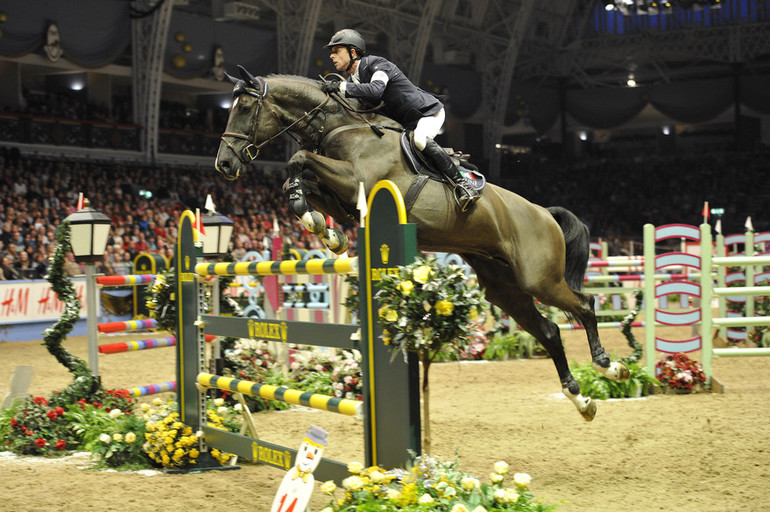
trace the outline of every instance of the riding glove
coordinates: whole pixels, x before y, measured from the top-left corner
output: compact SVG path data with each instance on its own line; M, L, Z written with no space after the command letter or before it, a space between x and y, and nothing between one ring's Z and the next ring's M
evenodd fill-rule
M340 81L329 81L327 82L321 82L321 89L323 92L328 94L340 91Z

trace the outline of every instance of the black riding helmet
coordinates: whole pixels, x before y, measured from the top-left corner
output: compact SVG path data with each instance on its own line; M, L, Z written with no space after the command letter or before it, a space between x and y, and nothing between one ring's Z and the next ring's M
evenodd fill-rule
M346 70L349 71L355 61L359 59L365 54L366 48L366 44L365 40L361 34L355 30L351 29L343 29L336 32L332 37L328 44L323 47L326 49L330 49L335 46L345 46L349 52L350 58L350 64ZM350 52L351 47L356 49L357 56L355 59Z

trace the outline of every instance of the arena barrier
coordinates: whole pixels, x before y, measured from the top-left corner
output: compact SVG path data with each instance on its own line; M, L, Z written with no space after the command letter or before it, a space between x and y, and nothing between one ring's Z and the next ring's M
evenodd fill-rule
M416 225L406 223L406 213L402 197L393 182L383 181L375 186L368 200L368 213L358 233L358 266L361 325L333 324L206 315L203 309L204 275L229 275L236 272L356 272L355 260L266 262L254 265L222 264L204 264L200 262L201 249L196 247L193 228L194 215L185 211L179 221L176 262L177 276L177 379L181 421L204 434L200 449L203 454L212 448L286 470L293 466L296 450L257 439L208 427L206 423L206 390L212 387L269 394L274 398L300 393L286 389L254 389L254 383L234 381L207 373L203 336L209 334L297 344L360 350L362 356L363 404L346 403L343 408L358 411L363 417L366 466L377 465L387 468L404 467L409 460L409 452L421 454L420 429L419 378L417 359L413 353L405 363L402 357L391 358L389 348L378 339L382 331L377 324L377 307L372 298L380 276L414 260L416 253ZM324 459L314 473L319 479L340 481L348 475L346 463ZM300 397L295 400L311 407L323 402L326 411L332 397Z
M712 252L713 247L710 224L703 224L699 227L681 224L666 225L657 227L647 223L644 228L645 274L645 316L646 324L645 347L645 364L651 375L655 374L656 352L672 353L701 351L701 360L709 386L712 382L712 361L714 356L759 356L770 355L770 348L713 348L713 328L721 327L770 325L770 317L747 317L743 318L713 317L712 298L742 295L747 296L770 296L770 286L714 287L715 274L713 268L745 266L748 274L753 272L753 267L770 265L770 255L713 257ZM700 256L681 252L669 252L656 255L656 243L671 238L689 240L700 244ZM655 325L686 326L700 326L700 333L689 339L675 340L659 338L655 333ZM685 265L698 271L698 278L673 280L656 284L655 272L673 265ZM694 306L690 310L678 312L664 311L656 307L656 300L663 296L676 294L692 297Z

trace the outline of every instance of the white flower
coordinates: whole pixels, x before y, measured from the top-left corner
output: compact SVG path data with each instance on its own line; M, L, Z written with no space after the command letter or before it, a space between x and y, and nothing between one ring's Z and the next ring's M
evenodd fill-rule
M218 407L219 407L223 406L225 402L223 398L217 398L213 400L214 405Z
M433 503L434 501L433 497L429 494L425 493L418 499L418 503L421 505L427 505Z
M494 472L500 475L506 475L509 469L509 465L504 461L499 461L494 464Z
M462 504L455 504L451 510L451 512L468 512L468 510L466 506Z
M467 491L471 491L479 486L479 482L476 478L468 477L463 477L461 481L461 485L463 489Z
M233 408L234 410L239 412L242 411L243 407L241 403L238 403L233 406Z
M220 406L222 407L218 407L217 412L220 415L226 415L228 412L228 408L225 406Z
M448 486L445 490L443 494L444 497L451 497L456 495L457 493L456 489L454 487Z
M154 398L152 401L152 403L156 406L160 406L164 403L163 402L160 398Z
M331 507L327 507L323 509L322 508L321 512L334 512L332 508Z
M109 444L112 440L112 438L109 434L105 433L104 433L99 436L99 440L103 443L105 444Z
M487 509L484 507L480 505L475 508L474 508L472 512L487 512Z
M495 484L501 483L504 479L504 475L496 473L492 473L491 475L490 473L490 481Z
M524 488L528 486L531 482L531 476L526 473L516 473L513 479L516 486L520 488Z
M150 405L146 403L142 403L140 407L143 412L148 412L151 408L151 406Z
M119 409L113 409L111 410L110 410L109 414L112 419L115 419L121 416L122 415L122 411Z

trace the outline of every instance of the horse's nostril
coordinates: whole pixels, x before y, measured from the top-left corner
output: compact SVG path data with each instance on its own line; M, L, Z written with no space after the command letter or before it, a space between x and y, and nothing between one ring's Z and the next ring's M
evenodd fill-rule
M230 166L230 165L229 161L225 160L219 162L219 167L223 170L229 170Z

